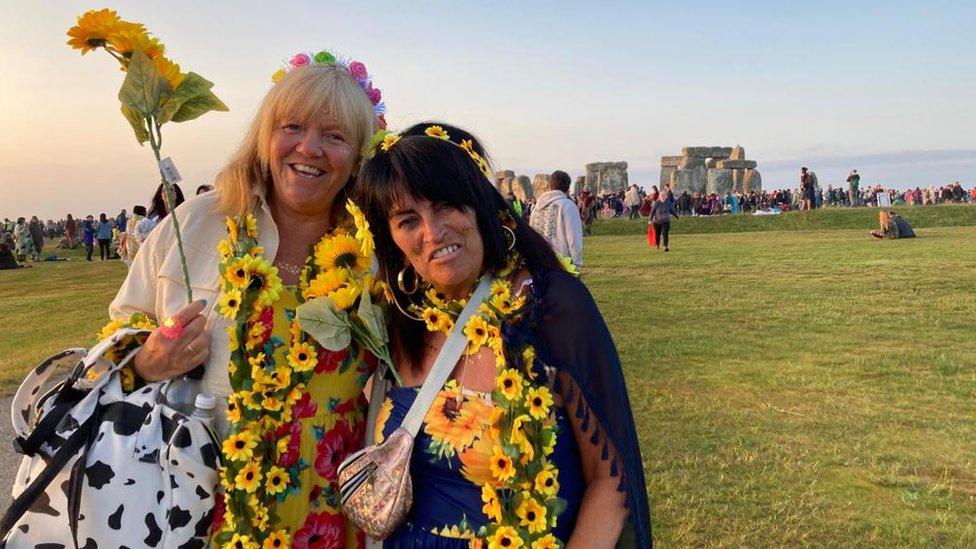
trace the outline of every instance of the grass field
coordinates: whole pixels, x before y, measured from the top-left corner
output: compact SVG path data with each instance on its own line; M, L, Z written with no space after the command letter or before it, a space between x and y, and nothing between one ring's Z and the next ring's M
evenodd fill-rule
M644 457L656 539L661 546L976 546L976 324L976 226L921 228L915 240L873 241L861 229L847 230L674 235L670 255L651 251L638 235L587 237L585 279L607 317L626 369ZM0 377L8 387L43 356L67 346L90 344L125 269L119 262L89 263L73 261L0 274Z

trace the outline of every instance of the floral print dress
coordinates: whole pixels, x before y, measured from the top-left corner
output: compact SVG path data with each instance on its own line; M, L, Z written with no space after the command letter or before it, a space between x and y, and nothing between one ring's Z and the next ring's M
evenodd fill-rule
M415 440L411 462L413 504L404 522L383 544L388 548L412 547L441 548L479 547L482 540L476 539L478 530L489 521L483 511L482 485L491 479L490 460L498 435L492 427L493 405L491 394L458 387L456 380L450 380L436 396ZM585 487L577 445L564 407L556 406L557 442L552 458L559 470L559 496L567 501L567 506L559 518L554 534L565 541L572 532ZM376 439L379 443L392 434L404 419L419 391L419 387L397 387L390 390L380 409L376 424Z
M288 527L292 534L291 547L302 548L362 547L364 539L358 529L341 514L337 481L337 467L347 455L362 447L364 438L366 401L363 395L363 388L375 366L372 356L353 346L346 351L332 352L319 348L319 359L307 391L293 409L293 422L283 425L279 432L279 464L297 479L296 486L279 498L276 510L280 521L274 528ZM289 330L298 302L293 288L286 288L274 306L272 336L289 341ZM287 361L288 345L282 345L275 350L275 361Z

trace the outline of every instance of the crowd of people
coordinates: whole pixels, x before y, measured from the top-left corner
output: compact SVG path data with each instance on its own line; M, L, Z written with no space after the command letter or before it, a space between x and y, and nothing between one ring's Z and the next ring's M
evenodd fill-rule
M24 216L13 220L5 217L0 228L0 270L28 267L39 261L64 261L52 250L72 250L84 247L86 261L92 261L97 246L100 261L120 259L130 266L140 245L159 221L166 217L168 211L163 196L163 186L159 185L151 200L151 205L148 211L144 205L135 205L130 214L125 208L113 218L101 212L97 219L91 214L81 217L67 213L64 219L40 221L37 216L32 216L28 222ZM174 185L173 208L186 201L179 185ZM212 190L212 185L202 185L197 188L197 195ZM44 255L45 246L49 253Z

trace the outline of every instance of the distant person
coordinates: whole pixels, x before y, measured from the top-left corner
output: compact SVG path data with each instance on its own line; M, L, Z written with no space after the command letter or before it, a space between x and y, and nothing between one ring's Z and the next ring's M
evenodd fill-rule
M640 193L636 184L632 184L625 193L625 202L628 209L628 218L632 220L635 219L640 219L640 212L639 212L641 201Z
M146 235L137 236L137 230L140 222L144 219L147 212L144 206L138 205L134 206L132 215L128 219L128 230L120 234L119 253L120 258L127 266L131 266L133 261L140 246Z
M916 235L909 222L900 216L893 210L881 209L879 212L879 231L872 231L868 234L877 239L892 239L915 238Z
M199 186L198 187L195 192L195 195L199 195L210 191L213 189L212 185L207 184L203 184Z
M556 170L550 177L548 190L537 197L535 206L530 215L529 224L547 239L556 252L570 259L577 268L581 268L583 263L583 227L577 206L568 195L571 183L570 177L565 171Z
M664 249L665 252L669 252L669 236L671 215L678 219L677 207L672 194L669 188L665 187L661 191L658 198L652 206L649 222L651 223L654 229L654 239L656 249L660 249L663 239Z
M122 209L120 213L115 220L115 225L121 233L126 231L128 218L126 209Z
M34 241L31 235L30 227L24 217L19 217L13 230L13 235L15 240L17 261L24 262L29 258L34 259L35 254Z
M68 248L73 250L76 245L78 237L78 231L77 222L70 213L66 215L65 230L67 240Z
M29 230L34 247L33 258L35 262L40 260L44 244L44 225L36 216L32 216L29 225Z
M101 261L111 258L110 247L112 239L112 231L114 227L114 223L107 218L105 213L101 213L98 224L96 228L96 236L98 243Z
M0 242L0 270L15 269L21 267L20 266L13 254L9 245L7 242Z
M597 216L597 208L596 197L586 185L577 199L578 210L582 221L583 229L585 235L592 234L592 225Z
M801 168L800 185L800 197L801 201L800 205L800 209L807 211L811 210L813 206L814 194L814 189L813 180L806 166Z
M851 206L860 206L860 196L859 189L860 177L856 169L853 169L847 179L848 185L848 191L852 202Z
M160 184L151 200L150 208L146 215L140 222L136 229L136 233L141 236L141 241L167 216L168 210L163 196L164 188L162 184ZM173 185L175 198L173 205L174 209L184 202L184 197L182 191L178 185Z
M82 223L82 239L86 249L86 261L92 261L92 257L96 233L96 229L93 216L89 214Z

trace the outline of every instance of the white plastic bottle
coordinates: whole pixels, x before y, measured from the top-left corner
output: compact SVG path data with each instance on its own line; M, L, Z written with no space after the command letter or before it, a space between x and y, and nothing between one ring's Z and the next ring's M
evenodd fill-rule
M200 394L199 382L184 375L171 380L165 394L167 404L184 415L189 415L194 411L196 397Z
M201 393L196 396L194 408L191 417L196 418L210 429L214 430L214 424L216 401L215 397L206 393Z

